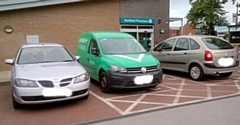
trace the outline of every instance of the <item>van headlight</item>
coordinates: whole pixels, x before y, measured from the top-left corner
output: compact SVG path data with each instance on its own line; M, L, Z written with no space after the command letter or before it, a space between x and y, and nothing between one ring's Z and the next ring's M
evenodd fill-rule
M159 63L157 66L158 71L161 67L161 64Z
M86 73L83 74L78 76L74 78L74 82L72 83L78 83L86 81L90 78L88 74Z
M37 83L36 82L36 81L24 79L16 79L15 81L15 85L18 87L38 87Z
M127 72L126 68L121 67L112 65L110 65L110 67L111 71L116 72Z

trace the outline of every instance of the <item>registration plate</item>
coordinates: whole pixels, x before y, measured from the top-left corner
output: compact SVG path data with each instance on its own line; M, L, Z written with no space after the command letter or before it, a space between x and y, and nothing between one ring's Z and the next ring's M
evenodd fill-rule
M230 57L226 57L228 58L221 58L218 60L218 64L221 66L224 66L225 67L233 65L234 61L234 59Z
M145 75L143 76L138 76L134 78L134 83L137 85L149 84L150 83L153 81L153 75Z
M63 96L64 97L68 97L72 95L72 91L70 89L64 88L65 89L61 88L50 88L52 89L48 88L45 88L43 91L43 95L46 97L58 97L59 95L59 97Z

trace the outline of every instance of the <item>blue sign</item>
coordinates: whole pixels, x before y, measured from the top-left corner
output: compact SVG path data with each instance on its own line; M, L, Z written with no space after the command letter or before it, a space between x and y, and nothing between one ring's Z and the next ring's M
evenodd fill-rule
M120 18L120 24L146 24L151 25L155 24L155 19L151 18Z

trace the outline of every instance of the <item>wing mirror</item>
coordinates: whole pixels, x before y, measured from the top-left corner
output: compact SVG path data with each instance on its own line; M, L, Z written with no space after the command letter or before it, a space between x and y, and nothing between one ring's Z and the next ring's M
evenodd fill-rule
M6 59L5 62L5 64L13 65L14 64L14 60L12 59Z
M81 59L80 56L75 56L76 60L79 61Z

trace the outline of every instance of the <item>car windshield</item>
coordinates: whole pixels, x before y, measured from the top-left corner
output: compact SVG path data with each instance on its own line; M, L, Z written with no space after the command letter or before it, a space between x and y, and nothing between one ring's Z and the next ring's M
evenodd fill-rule
M231 44L226 41L223 40L219 38L207 37L208 38L203 38L203 40L206 46L210 49L216 50L221 49L233 49L234 48Z
M74 59L67 50L63 47L30 47L26 48L22 48L19 55L18 62L16 63L21 64L25 64L40 63L57 62L61 62L74 61Z
M99 39L100 44L103 52L105 54L130 54L141 53L145 53L146 51L143 47L139 42L132 38L101 38L103 39Z

